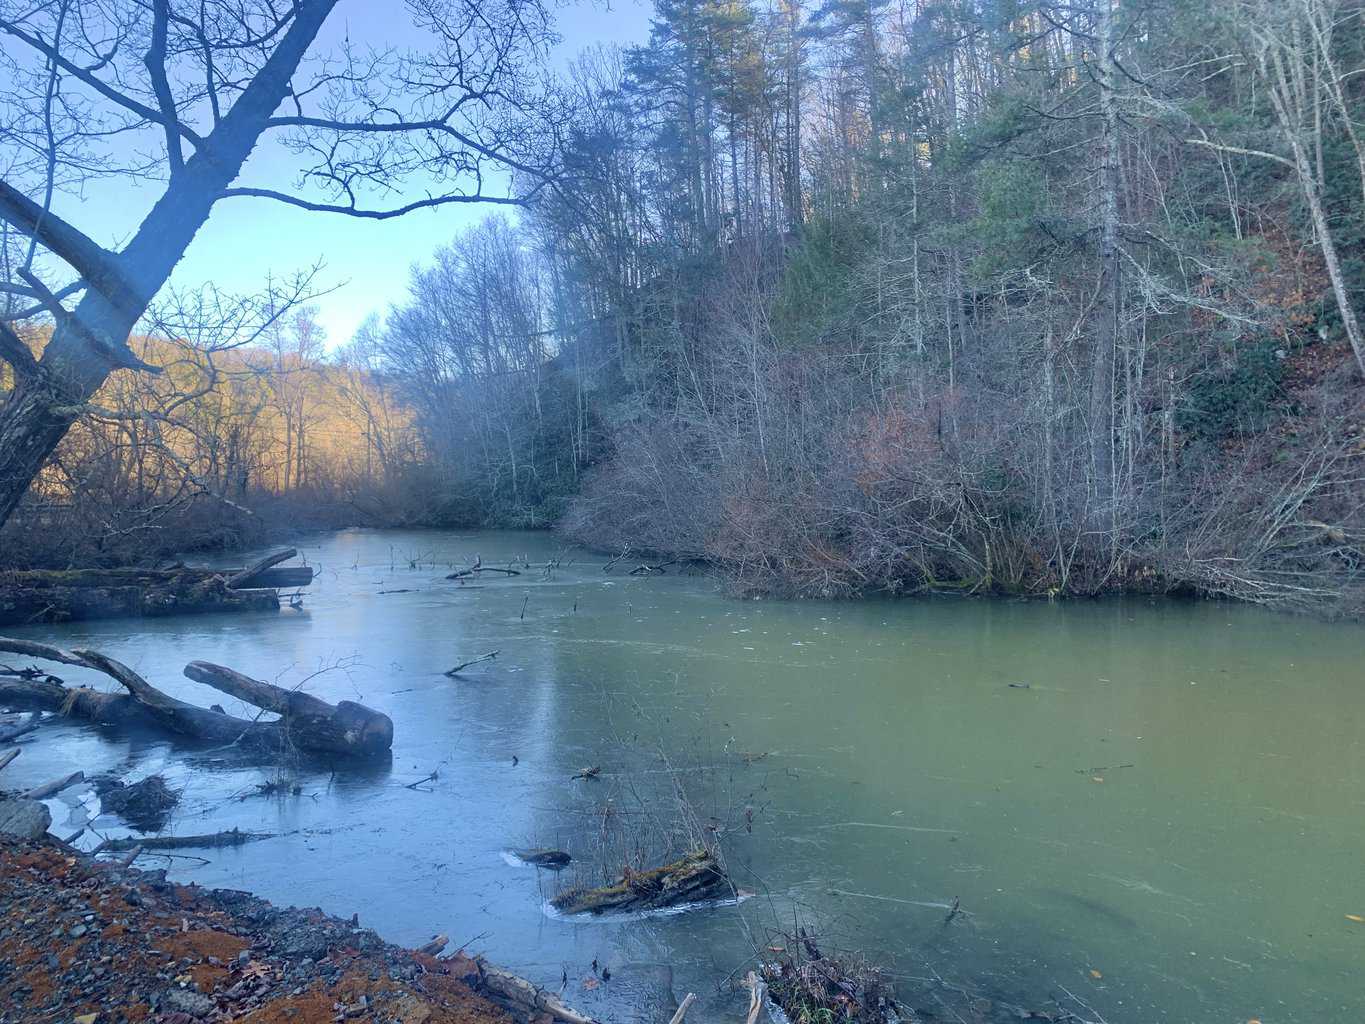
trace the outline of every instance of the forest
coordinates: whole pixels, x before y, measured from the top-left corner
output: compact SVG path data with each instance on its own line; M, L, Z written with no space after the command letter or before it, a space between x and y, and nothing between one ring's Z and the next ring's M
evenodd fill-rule
M27 63L7 51L13 85L0 131L17 154L5 167L0 549L9 565L113 565L268 537L286 524L551 527L600 550L699 561L719 570L739 593L832 596L956 591L1049 597L1127 591L1223 596L1331 616L1363 612L1362 337L1358 311L1365 295L1365 24L1353 0L656 0L648 41L596 46L551 76L535 58L555 38L548 10L525 4L413 4L449 53L467 41L456 15L491 19L465 58L486 61L483 81L460 78L456 113L485 134L413 107L400 125L423 135L409 145L379 115L392 101L338 73L324 113L270 116L311 91L279 82L274 96L254 97L279 53L264 62L242 57L256 77L210 70L207 89L148 71L153 54L189 61L211 46L172 18L169 45L152 18L145 92L124 96L120 117L155 135L166 129L167 196L220 196L268 191L207 182L181 148L242 127L231 119L249 98L264 110L255 131L279 126L342 199L316 215L357 214L356 197L418 167L446 182L480 176L422 202L483 201L483 161L503 176L503 205L430 255L417 254L407 291L376 311L352 339L324 337L311 304L326 290L314 273L232 297L214 289L170 295L161 286L178 256L118 255L132 274L137 303L110 302L94 285L115 273L43 219L42 181L69 184L95 134L56 146L52 124L80 119L74 103L54 118L54 67L93 78L88 62ZM120 358L78 375L80 395L32 412L37 367L73 359L82 316L120 338ZM58 55L68 3L2 11L8 38ZM34 249L55 254L93 284L74 312ZM170 125L211 104L214 132ZM440 104L456 86L441 81L421 95ZM223 93L240 94L219 121L216 73ZM395 71L402 83L430 85L410 66ZM473 94L488 108L475 119L460 104Z

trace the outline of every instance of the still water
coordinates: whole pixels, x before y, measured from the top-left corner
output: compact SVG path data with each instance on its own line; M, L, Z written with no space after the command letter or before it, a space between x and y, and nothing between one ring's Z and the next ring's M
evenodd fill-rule
M299 767L300 796L240 798L277 771L236 757L68 724L47 724L5 776L11 788L77 768L163 775L185 795L169 831L201 833L234 826L286 834L234 850L203 850L204 859L143 860L177 877L351 915L395 942L417 944L438 932L554 989L566 974L571 1005L591 964L671 963L676 993L698 992L700 1020L742 1019L743 996L720 991L723 980L794 922L887 964L909 1004L955 1020L936 994L936 979L1029 1007L1068 992L1109 1022L1321 1022L1365 1019L1365 927L1346 915L1365 915L1365 632L1233 606L1143 601L1056 604L985 601L758 602L729 599L706 577L604 575L604 559L538 534L346 531L299 548L320 573L300 608L267 615L121 620L23 632L59 645L100 648L185 699L240 707L180 676L184 663L201 658L290 685L317 671L307 688L329 699L359 699L395 720L393 763L360 772ZM716 826L737 883L760 894L740 905L639 920L584 923L546 915L543 902L565 879L506 862L505 847L551 844L600 863L604 808L657 825L681 814L673 789L683 780L698 823ZM443 577L478 554L486 566L561 558L560 568L460 586ZM79 789L59 805L54 832L80 822ZM443 670L494 649L499 657L452 680ZM966 913L944 926L945 908L956 898ZM601 765L599 779L573 780L578 769ZM100 817L101 833L124 834L113 818Z

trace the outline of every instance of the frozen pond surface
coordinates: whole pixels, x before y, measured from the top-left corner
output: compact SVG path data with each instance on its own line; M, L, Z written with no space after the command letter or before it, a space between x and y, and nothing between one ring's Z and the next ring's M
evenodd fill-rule
M1240 607L1140 601L1063 604L949 601L793 603L733 601L705 577L603 575L604 557L567 549L545 534L347 531L300 546L320 572L301 609L266 615L114 621L18 631L65 647L90 646L117 657L178 697L245 710L180 675L197 658L291 685L324 668L306 686L326 699L356 698L394 718L393 763L357 771L298 766L301 796L240 799L278 771L235 755L70 724L44 725L5 775L13 788L75 769L164 774L185 796L169 830L196 833L237 826L282 836L203 857L141 862L179 877L351 915L398 943L417 944L440 931L524 975L578 998L591 961L671 963L676 993L698 992L700 1020L742 1019L743 996L718 994L717 985L795 917L834 944L863 949L892 968L911 1004L933 1009L932 976L1034 1005L1064 985L1112 1023L1321 1022L1365 1019L1365 926L1346 917L1365 914L1365 635L1359 627L1321 624ZM674 778L687 780L698 821L727 829L722 844L738 884L761 894L741 905L635 920L584 923L547 916L542 907L565 877L507 863L505 848L555 845L600 865L603 814L669 819ZM460 586L442 577L477 554L489 565L563 558L560 569ZM54 832L72 828L94 799L75 789L59 803ZM500 656L453 680L443 670L496 648ZM944 927L945 908L956 898L970 915ZM595 781L570 778L591 764L603 768ZM107 816L95 824L108 835L125 832ZM405 786L435 770L438 778L419 790Z

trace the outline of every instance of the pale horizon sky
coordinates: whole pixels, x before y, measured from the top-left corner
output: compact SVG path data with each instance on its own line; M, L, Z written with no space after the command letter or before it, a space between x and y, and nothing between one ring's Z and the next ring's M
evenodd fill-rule
M419 211L386 221L363 220L336 214L312 213L268 199L232 198L221 200L177 267L167 288L193 289L210 282L229 293L257 293L269 275L283 277L321 261L325 264L318 283L335 289L316 300L329 348L346 343L369 314L384 314L391 304L404 298L411 266L424 262L461 229L499 210L515 217L511 208L482 204L459 204ZM552 58L556 68L564 68L585 50L600 43L631 45L647 40L653 7L648 0L572 0L556 11L557 30L562 39ZM121 179L89 187L82 197L63 197L53 208L103 245L122 246L163 189L162 182ZM314 52L324 52L329 39L356 38L402 45L411 28L404 19L394 20L392 0L345 0L328 24ZM264 146L253 155L238 182L289 191L292 182L281 160Z

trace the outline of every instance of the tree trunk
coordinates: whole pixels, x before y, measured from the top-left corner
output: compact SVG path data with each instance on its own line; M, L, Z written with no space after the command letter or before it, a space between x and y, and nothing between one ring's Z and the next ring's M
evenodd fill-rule
M1099 103L1101 114L1100 187L1101 223L1101 274L1096 312L1091 370L1090 425L1092 448L1092 468L1097 514L1112 513L1113 437L1113 373L1120 319L1120 272L1118 242L1119 147L1117 107L1115 97L1116 77L1113 53L1113 0L1097 0L1099 80Z
M126 350L127 337L188 247L222 192L236 177L286 93L293 73L337 0L310 0L299 5L292 24L268 59L200 149L172 176L166 189L126 247L117 255L104 251L63 223L51 228L41 212L32 218L34 236L80 270L88 285L84 298L59 323L35 371L23 373L17 387L0 409L0 527L4 524L82 409L117 367L139 365ZM34 205L12 194L4 197L10 205ZM73 262L69 255L78 249L80 257Z
M54 449L70 428L76 416L55 411L68 403L44 375L20 377L9 398L0 409L0 527L6 522Z
M94 670L113 678L127 693L103 694L84 687L69 688L53 676L28 679L0 678L0 702L43 709L104 724L152 723L180 736L222 744L239 744L273 752L295 748L314 752L363 757L387 756L391 747L393 728L388 716L349 700L333 705L302 692L286 690L208 663L194 662L185 668L186 676L281 716L277 721L248 720L189 704L161 692L124 664L93 651L67 651L34 642L0 637L0 651Z
M1261 54L1258 63L1269 87L1267 91L1275 114L1293 156L1293 163L1313 224L1343 326L1359 369L1365 375L1365 340L1349 294L1348 282L1341 264L1322 197L1324 182L1314 170L1300 133L1305 119L1295 103L1291 73L1286 67L1288 59L1277 50L1272 42ZM1315 100L1320 85L1314 81ZM1313 132L1320 145L1320 130Z

